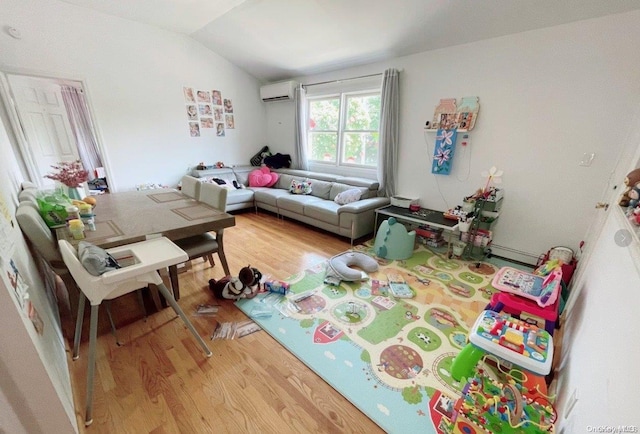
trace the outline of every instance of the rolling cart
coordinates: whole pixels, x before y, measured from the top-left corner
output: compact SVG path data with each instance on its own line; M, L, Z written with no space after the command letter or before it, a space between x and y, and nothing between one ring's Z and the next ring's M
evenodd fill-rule
M499 198L491 198L481 197L476 199L475 205L473 213L474 217L470 227L466 235L466 242L464 238L465 234L460 234L461 241L465 242L465 246L461 258L470 261L476 261L478 266L487 258L491 257L492 253L491 246L492 239L484 240L483 237L489 237L491 228L497 220L503 199L501 193ZM483 216L483 212L489 212L495 215L492 217L487 217Z

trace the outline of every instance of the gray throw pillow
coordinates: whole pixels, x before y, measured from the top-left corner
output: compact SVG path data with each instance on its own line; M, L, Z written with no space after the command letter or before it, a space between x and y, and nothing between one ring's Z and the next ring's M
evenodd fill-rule
M105 250L86 241L81 241L78 245L78 256L80 261L86 270L91 274L95 276L98 276L106 272L121 268L117 261Z

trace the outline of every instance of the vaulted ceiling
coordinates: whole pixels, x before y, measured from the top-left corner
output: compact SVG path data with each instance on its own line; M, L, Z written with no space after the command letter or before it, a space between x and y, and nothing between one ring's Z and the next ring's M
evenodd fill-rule
M617 13L640 9L640 1L636 0L116 0L62 0L68 3L93 9L112 15L156 26L190 36L262 81L269 82L339 69L450 46Z

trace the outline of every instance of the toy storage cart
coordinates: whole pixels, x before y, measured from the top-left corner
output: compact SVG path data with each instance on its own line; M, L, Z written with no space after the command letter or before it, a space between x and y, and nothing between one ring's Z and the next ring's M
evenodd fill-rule
M491 256L491 238L484 235L490 235L490 228L497 219L497 217L490 222L483 221L482 211L488 211L497 212L496 210L501 203L502 199L497 202L492 201L482 198L476 200L473 213L474 217L466 236L461 232L460 237L461 241L465 242L465 247L462 255L462 259L481 262L486 258Z

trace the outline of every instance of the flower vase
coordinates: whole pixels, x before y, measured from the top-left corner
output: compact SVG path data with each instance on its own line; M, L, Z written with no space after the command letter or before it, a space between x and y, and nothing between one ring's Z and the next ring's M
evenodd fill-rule
M72 200L81 200L83 196L81 192L82 188L83 187L68 187L67 194L68 197Z

